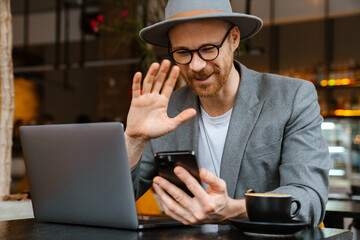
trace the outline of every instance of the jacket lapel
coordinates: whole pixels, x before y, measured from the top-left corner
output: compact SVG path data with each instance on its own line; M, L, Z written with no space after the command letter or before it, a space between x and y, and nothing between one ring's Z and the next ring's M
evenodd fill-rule
M228 195L233 198L235 197L235 192L237 184L242 160L246 146L248 140L259 116L264 103L264 101L259 101L257 94L257 88L256 81L253 80L253 75L251 71L236 61L235 62L235 66L240 67L241 80L234 106L225 142L220 171L220 176L227 184Z

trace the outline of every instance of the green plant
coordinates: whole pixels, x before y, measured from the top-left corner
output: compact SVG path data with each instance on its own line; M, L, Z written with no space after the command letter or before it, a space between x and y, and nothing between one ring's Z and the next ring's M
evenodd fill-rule
M115 49L119 48L123 44L130 44L134 42L138 44L140 51L139 57L141 62L141 67L146 70L152 62L157 60L157 56L153 47L147 44L140 39L138 33L144 27L150 24L163 20L163 15L162 13L167 3L167 0L134 0L130 1L120 0L114 0L111 6L111 10L107 15L111 18L100 24L99 29L112 34L118 39Z

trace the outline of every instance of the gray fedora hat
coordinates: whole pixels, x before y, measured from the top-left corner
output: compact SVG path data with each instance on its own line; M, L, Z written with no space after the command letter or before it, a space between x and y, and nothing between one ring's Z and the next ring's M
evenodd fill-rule
M140 38L144 41L153 45L163 47L167 47L169 42L168 32L173 26L186 21L211 18L220 19L227 21L237 26L240 30L241 40L248 39L257 33L261 28L263 23L261 19L255 16L251 15L233 12L229 0L169 0L165 12L165 20L142 29L139 34Z

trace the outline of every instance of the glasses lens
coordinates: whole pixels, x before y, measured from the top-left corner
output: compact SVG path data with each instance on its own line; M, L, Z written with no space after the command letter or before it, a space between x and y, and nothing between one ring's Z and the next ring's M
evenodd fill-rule
M174 51L172 54L173 59L178 63L182 64L186 64L190 62L191 60L191 52L185 49L181 49Z
M204 45L206 46L202 46L199 50L199 52L201 56L204 60L211 60L215 59L218 55L219 53L219 49L214 45Z

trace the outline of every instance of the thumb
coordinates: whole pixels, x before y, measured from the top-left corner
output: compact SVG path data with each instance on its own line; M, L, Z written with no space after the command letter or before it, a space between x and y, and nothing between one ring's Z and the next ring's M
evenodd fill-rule
M196 115L196 110L194 108L190 108L185 110L180 113L174 118L173 119L177 124L178 125L179 125L185 122Z
M224 180L220 178L218 178L215 174L208 170L204 168L200 169L200 177L202 181L207 184L212 191L221 192L225 192L226 190L226 184Z

